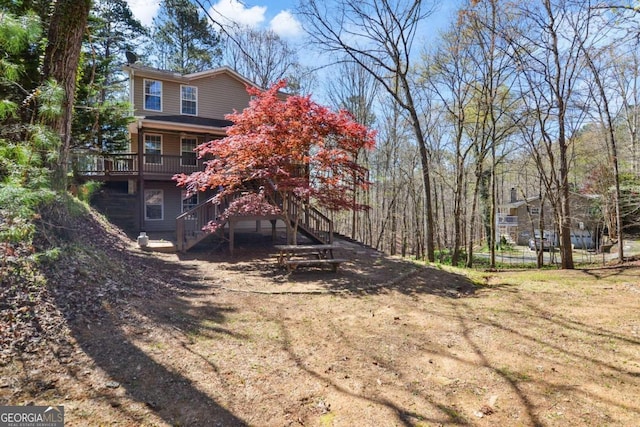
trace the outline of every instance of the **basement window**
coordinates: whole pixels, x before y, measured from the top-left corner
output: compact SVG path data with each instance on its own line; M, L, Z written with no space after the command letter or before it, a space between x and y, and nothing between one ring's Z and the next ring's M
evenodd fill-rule
M145 190L144 194L145 206L145 220L163 220L163 190Z

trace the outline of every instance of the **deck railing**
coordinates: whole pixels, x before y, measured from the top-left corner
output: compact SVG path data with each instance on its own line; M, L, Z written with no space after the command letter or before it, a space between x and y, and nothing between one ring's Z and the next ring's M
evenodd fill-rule
M228 196L215 205L212 197L178 216L176 220L176 227L177 247L178 251L186 251L211 233L204 228L212 221L226 221L220 218L231 202L243 193L238 192ZM313 236L321 243L329 244L333 242L333 222L317 209L311 206L299 197L289 193L280 207L292 223L292 227L297 226L299 230L304 231L309 235Z
M330 219L317 209L301 198L292 193L288 193L285 198L282 208L292 222L292 226L296 225L302 228L306 231L314 236L323 243L328 244L333 242L333 223Z
M207 234L203 229L211 222L219 218L224 209L218 204L213 204L213 198L206 201L183 213L176 218L177 251L186 251L192 244L190 243L198 241L202 235Z
M138 176L140 173L138 153L132 153L102 154L92 153L74 153L72 158L73 164L73 169L79 176L96 177L121 176ZM142 172L146 174L151 174L172 176L177 173L191 173L203 169L203 159L197 159L192 156L169 155L155 154L143 154Z

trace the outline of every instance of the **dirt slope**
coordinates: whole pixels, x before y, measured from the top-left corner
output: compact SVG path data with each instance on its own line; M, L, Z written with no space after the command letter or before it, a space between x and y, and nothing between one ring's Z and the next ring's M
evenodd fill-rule
M68 426L103 425L261 426L310 425L330 426L431 425L633 425L640 417L640 320L640 289L637 266L569 272L560 280L555 272L493 272L484 285L476 289L466 277L388 257L343 240L338 256L349 259L339 273L310 269L287 275L275 265L272 250L266 242L246 241L230 259L223 249L204 249L184 255L143 253L98 217L90 216L68 238L58 260L44 270L39 290L2 310L3 359L0 368L0 404L63 404ZM18 330L25 336L21 344L12 346L11 334Z

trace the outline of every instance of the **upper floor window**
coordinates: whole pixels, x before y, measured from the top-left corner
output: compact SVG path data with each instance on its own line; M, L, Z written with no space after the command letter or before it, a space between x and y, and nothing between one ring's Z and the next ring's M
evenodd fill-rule
M147 110L158 111L162 111L162 81L150 80L144 79L144 109Z
M190 115L197 115L197 87L189 86L181 86L181 114Z
M540 208L538 207L530 207L529 210L531 215L539 215L540 213Z

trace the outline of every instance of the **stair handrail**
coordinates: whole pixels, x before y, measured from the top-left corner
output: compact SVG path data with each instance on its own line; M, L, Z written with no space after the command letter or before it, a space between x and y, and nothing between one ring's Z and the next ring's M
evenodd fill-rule
M323 243L328 244L333 243L333 221L312 205L307 201L291 192L287 192L285 196L283 210L286 210L289 219L297 222L298 227L302 226L306 231L314 236ZM300 211L303 216L298 216Z
M288 191L284 196L281 208L291 222L304 231L314 237L320 242L327 244L333 243L333 221L306 200ZM211 197L179 215L176 219L176 238L178 251L187 251L187 239L186 220L193 220L190 231L195 234L200 232L212 221L219 220L224 212L231 202L242 194L242 189L219 200L217 196Z
M195 206L179 215L176 219L176 233L177 247L178 251L186 250L185 246L187 241L186 224L187 219L195 221L192 227L192 232L199 232L208 224L219 217L224 210L221 206L226 200L217 203L215 202L216 196L214 196Z
M190 219L195 220L191 231L194 233L201 233L209 223L213 221L219 221L222 215L232 201L241 196L241 189L231 194L225 196L221 198L217 195L211 197L179 215L176 219L176 229L177 251L184 251L188 249L187 244L186 221Z

